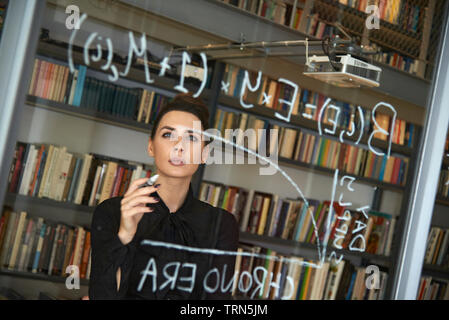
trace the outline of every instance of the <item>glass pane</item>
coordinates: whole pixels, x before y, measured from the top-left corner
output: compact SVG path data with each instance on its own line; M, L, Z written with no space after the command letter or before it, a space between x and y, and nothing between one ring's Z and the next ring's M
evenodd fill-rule
M48 0L33 66L13 157L0 227L1 285L29 299L50 298L238 299L347 300L390 299L393 267L401 244L399 223L406 215L414 164L428 107L427 101L433 82L445 1L425 0L378 1L283 0L171 1L85 1L66 7L66 1ZM158 188L138 188L150 177L157 175Z

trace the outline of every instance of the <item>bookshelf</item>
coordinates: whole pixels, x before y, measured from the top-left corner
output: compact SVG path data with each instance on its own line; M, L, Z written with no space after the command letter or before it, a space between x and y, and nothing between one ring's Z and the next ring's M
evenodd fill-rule
M301 32L315 39L319 39L328 32L326 28L335 22L339 22L351 35L356 37L362 45L367 45L373 43L387 51L391 50L405 57L415 60L417 64L414 69L407 65L402 66L391 63L394 67L415 74L419 77L430 79L431 72L426 70L427 66L433 67L435 47L431 39L433 15L441 9L442 1L424 0L406 0L392 4L387 2L385 6L379 1L314 0L294 1L286 1L281 5L275 1L267 2L236 0L237 1L221 0L226 4L231 5L255 15ZM379 10L379 29L367 29L365 22L369 16L364 7L369 5L377 5ZM300 23L294 23L298 18L291 15L298 9ZM374 59L384 66L390 64L380 59ZM389 5L397 5L394 12L388 10ZM442 19L437 15L437 20Z
M219 70L223 70L224 65L216 62L210 88L204 91L202 97L206 100L212 111L210 119L214 119L217 108L235 111L240 113L245 112L250 113L260 118L279 123L290 128L300 128L316 134L317 128L316 122L293 116L291 121L287 124L274 117L274 110L258 105L251 109L245 109L240 106L237 99L219 93L219 84L221 77ZM135 121L83 108L79 108L63 103L28 95L26 99L26 104L33 107L81 118L88 121L98 122L147 134L151 131L151 126ZM220 19L232 16L232 21L251 24L256 22L261 25L261 30L274 30L268 37L289 35L286 39L300 35L306 36L299 31L247 12L219 1L203 1L200 8L205 12L218 8L222 9L224 14ZM279 247L284 254L296 254L313 249L313 245L246 233L240 233L241 242L246 244ZM7 194L5 200L8 204L24 203L31 207L36 205L55 208L68 209L89 217L93 211L93 207L63 203L49 199L39 199L21 195ZM37 57L41 56L63 61L66 57L66 48L57 44L41 41L37 53ZM406 79L407 84L415 85L420 88L417 93L412 90L414 94L425 93L429 85L424 80L394 69L387 69L385 76L391 80L397 78ZM365 253L359 254L352 253L342 250L345 256L361 264L372 261L387 268L391 265L391 257ZM285 158L280 158L280 164L299 170L322 174L328 177L332 176L333 170ZM222 33L231 31L211 29L206 34L208 23L204 23L204 15L200 15L200 20L193 22L193 27L203 24L194 34L203 40L208 39L214 39L229 36ZM381 182L375 179L357 177L358 182L396 193L407 193L407 187ZM173 88L177 81L172 79L157 78L156 84L151 86L155 90L170 95L175 95ZM336 6L325 1L315 1L316 6L328 6L328 11L340 8L353 19L363 18L365 14L341 5ZM1 275L59 282L63 282L64 278L40 276L8 271L1 271ZM125 81L144 87L149 87L145 82L145 76L142 70L132 68ZM390 28L392 33L409 44L417 44L416 36L411 37L394 26L390 25L386 22L381 22L383 26ZM393 144L392 153L410 158L414 158L414 150L417 146L409 147ZM173 13L170 2L166 7L162 8L161 17L168 17L179 22L178 28L182 27L185 17L179 17L179 13ZM396 97L405 101L400 109L403 114L408 113L407 106L411 97ZM385 141L375 139L373 145L384 150L387 145ZM175 39L174 43L179 44L186 40L180 40L181 36L175 36L168 34L167 41ZM93 76L101 77L101 72L98 68L88 69ZM371 94L376 97L380 96L385 97L389 95L382 89ZM74 52L75 63L82 63L82 55L78 52ZM305 83L318 92L322 86L317 88L313 82ZM312 2L307 1L303 8L312 10ZM434 266L424 266L430 273L435 271ZM131 6L139 6L135 1L125 1ZM422 95L414 102L418 104L423 101ZM444 271L436 269L440 275L448 276ZM366 136L361 142L362 146L367 144ZM344 96L344 93L335 92L337 96ZM201 169L198 182L204 173ZM299 5L296 0L290 4ZM215 31L219 35L209 35ZM87 285L87 281L82 281L82 285ZM188 7L195 2L189 1ZM238 28L231 23L232 28ZM398 81L393 81L397 87ZM414 170L409 170L409 175Z

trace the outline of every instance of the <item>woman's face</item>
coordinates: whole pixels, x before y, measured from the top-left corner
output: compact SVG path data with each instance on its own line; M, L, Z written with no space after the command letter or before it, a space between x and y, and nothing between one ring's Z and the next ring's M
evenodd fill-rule
M200 163L206 162L207 152L203 153L204 142L200 133L191 130L202 130L200 119L188 112L178 111L170 111L163 116L159 123L153 139L150 138L148 146L148 152L150 156L154 157L156 166L161 174L172 177L188 177L193 175L196 171Z

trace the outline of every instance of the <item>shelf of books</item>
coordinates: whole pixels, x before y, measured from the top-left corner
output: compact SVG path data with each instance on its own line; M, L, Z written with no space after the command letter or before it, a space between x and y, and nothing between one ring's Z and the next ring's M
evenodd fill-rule
M47 220L42 217L31 217L26 211L16 212L6 206L2 213L0 224L0 261L1 265L0 274L10 276L57 282L66 282L66 277L75 273L79 276L80 284L87 285L90 274L90 265L91 261L90 250L90 229L80 226L72 226ZM72 267L70 265L78 266L77 271Z
M322 39L326 36L334 34L337 30L332 30L334 23L338 22L346 31L357 39L360 44L369 45L379 52L372 57L374 61L420 77L430 79L431 72L425 73L422 65L433 64L436 49L431 38L431 33L437 33L438 24L432 24L432 19L440 20L441 1L434 2L427 0L380 0L373 1L365 0L309 0L287 1L261 0L221 0L254 15L298 31L312 39ZM379 22L379 28L366 30L366 21L374 12L378 12ZM369 5L377 5L377 11L370 10L367 14L366 10ZM424 32L426 27L433 30L431 32Z
M425 258L417 296L417 300L445 300L449 299L448 286L447 280L449 276L449 250L448 245L449 229L435 226L432 226L427 240Z
M235 291L235 295L242 295L247 298L259 299L382 299L384 292L380 290L367 291L363 288L353 289L350 283L359 283L361 272L365 272L365 266L357 266L346 257L359 257L365 260L375 259L388 266L395 221L395 217L371 211L368 223L370 229L364 235L366 239L370 239L366 243L358 240L348 231L346 237L336 237L335 230L342 227L333 219L329 240L329 251L336 249L339 255L345 253L345 258L335 266L324 259L320 260L317 253L318 243L325 242L324 222L329 212L330 201L321 201L310 199L307 207L302 200L284 199L277 195L206 181L201 184L200 199L218 207L222 207L235 215L241 231L239 252L255 254L238 256L236 263L236 270L241 273L245 271L252 274L257 266L265 266L268 274L273 273L272 279L284 279L287 275L291 276L293 284L291 289L283 280L279 283L279 290L273 290L265 286L260 292L246 282ZM354 220L343 222L349 230L354 230ZM366 252L357 254L349 250L356 248L366 247ZM344 208L334 205L338 211L334 217L343 214ZM319 231L315 234L311 216L317 221L316 227ZM382 270L382 282L387 280L387 273Z
M384 271L379 271L380 289L376 290L368 290L364 284L367 268L356 266L350 262L343 260L335 267L328 262L319 265L318 261L295 256L283 255L271 249L255 246L241 245L237 250L246 255L238 256L236 263L236 271L240 274L255 274L259 267L264 267L271 276L272 281L276 282L276 286L270 286L270 281L264 281L262 287L255 286L250 276L244 278L243 275L239 280L239 286L234 286L233 294L241 299L253 299L314 300L380 300L385 298L385 286L388 276Z
M449 271L449 250L448 246L449 236L449 229L435 226L432 226L428 236L426 247L426 252L424 260L425 268L426 272L440 272L440 275L445 274L447 278Z
M5 198L6 205L0 220L0 253L1 273L5 275L21 276L52 281L63 281L67 265L78 265L81 279L88 279L90 255L90 235L89 226L76 226L37 216L32 212L22 211L17 213L11 209L19 201L21 205L28 204L32 211L33 206L41 205L62 210L70 209L80 214L92 214L96 205L105 199L123 195L131 181L143 177L149 177L154 170L152 166L93 153L82 154L68 151L66 146L43 143L42 144L18 142L10 172L8 183L8 192ZM66 218L62 216L57 219L62 221Z
M420 280L417 297L415 298L418 300L449 300L449 296L448 283L440 278L436 275L435 277L431 276L422 276Z
M355 228L355 222L362 215L351 211L351 219L345 220L339 219L346 210L334 203L335 214L330 225L330 232L326 242L325 222L329 213L330 201L321 201L307 198L308 207L303 200L284 198L277 195L210 181L202 181L199 198L204 201L233 213L239 223L241 251L260 254L263 258L243 256L236 261L236 270L252 272L258 265L265 266L268 272L273 272L273 280L279 272L283 278L287 274L300 278L294 279L295 285L293 299L311 299L332 298L325 294L322 287L316 295L301 294L295 282L299 281L304 287L300 290L316 290L321 286L310 284L303 272L319 274L323 272L321 281L328 282L330 277L337 276L337 283L341 280L340 294L332 297L339 299L374 299L363 294L358 298L352 297L350 282L356 280L358 268L365 270L364 264L372 264L374 260L383 270L385 278L390 264L390 257L397 217L383 213L370 211L362 241L351 232ZM447 243L449 234L447 229L433 228L428 241L423 277L433 277L432 283L442 283L447 285L449 276ZM300 263L306 261L317 265L320 260L317 250L322 250L326 244L328 255L332 250L343 257L343 264L333 269L337 274L330 273L328 261L318 268ZM283 297L282 285L277 297L274 292L253 294L252 289L244 290L247 298L278 298ZM338 230L348 230L344 236L337 236ZM275 255L279 259L267 259L271 255ZM348 273L345 277L338 273ZM352 262L359 257L358 263ZM447 294L445 290L442 295Z
M70 73L67 63L63 62L65 58L63 54L64 50L58 46L41 43L39 49L45 56L38 56L35 60L32 77L26 101L28 105L68 114L87 119L110 124L148 133L151 129L151 125L162 105L173 95L173 81L161 81L162 87L144 87L144 71L131 69L134 78L133 87L112 83L106 79L105 73L92 68L87 68L83 65L77 65L74 73ZM48 54L49 49L52 54Z

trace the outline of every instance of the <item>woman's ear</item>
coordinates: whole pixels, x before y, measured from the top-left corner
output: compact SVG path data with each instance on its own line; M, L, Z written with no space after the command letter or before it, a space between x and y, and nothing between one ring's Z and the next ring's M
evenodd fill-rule
M147 150L150 157L154 157L153 142L150 136L149 140Z

